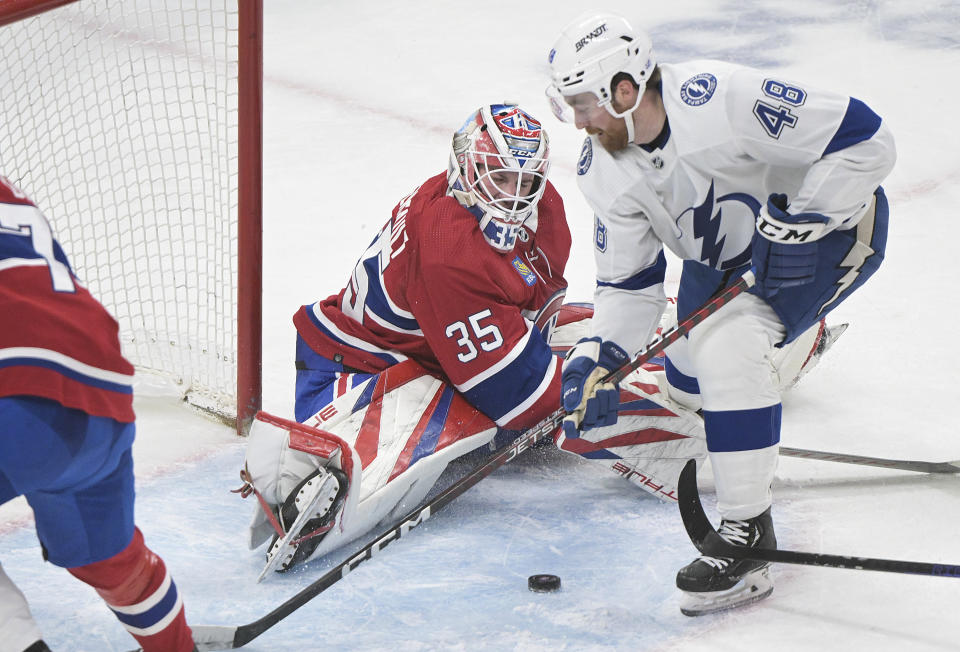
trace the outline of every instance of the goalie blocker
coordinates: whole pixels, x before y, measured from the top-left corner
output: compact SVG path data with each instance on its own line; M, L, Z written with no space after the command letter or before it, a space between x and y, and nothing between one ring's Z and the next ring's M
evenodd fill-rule
M302 424L260 413L252 426L243 472L245 496L255 492L259 500L249 530L249 548L255 550L269 541L266 564L259 578L321 556L406 513L422 502L452 461L482 447L500 444L517 433L501 430L446 383L407 360L375 375L358 375L356 385L347 377L337 384L337 397ZM620 409L617 424L588 431L574 440L557 433L554 440L561 450L582 456L605 467L662 500L675 501L678 475L689 458L704 460L706 449L701 416L672 398L661 358L633 372L620 383ZM779 372L788 387L815 364L830 339L823 322L783 351ZM560 353L589 330L591 310L586 306L563 306L550 344Z

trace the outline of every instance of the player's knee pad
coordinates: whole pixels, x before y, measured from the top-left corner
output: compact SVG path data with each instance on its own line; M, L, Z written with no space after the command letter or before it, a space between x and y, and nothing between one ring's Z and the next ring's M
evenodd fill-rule
M762 300L750 294L742 294L690 332L690 356L696 371L704 410L728 410L749 409L779 403L779 394L771 357L774 344L782 339L783 327L774 311Z

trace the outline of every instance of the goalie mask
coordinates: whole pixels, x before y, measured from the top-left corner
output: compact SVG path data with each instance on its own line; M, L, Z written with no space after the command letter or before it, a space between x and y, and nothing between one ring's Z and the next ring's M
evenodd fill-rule
M496 250L506 253L513 250L520 227L533 215L545 189L549 163L548 159L549 149L548 139L539 122L516 105L506 103L483 106L471 115L453 137L448 173L449 193L477 218L485 240Z
M616 118L625 118L629 142L634 141L634 128L631 115L640 103L646 84L656 65L650 37L644 31L634 28L625 18L611 14L581 16L567 26L558 38L549 54L548 60L551 70L551 82L545 91L552 109L557 118L564 122L575 123L575 112L588 112L602 107ZM640 89L635 104L624 112L617 112L612 105L613 95L612 79L619 73L628 73ZM596 97L589 100L577 99L572 108L564 99L588 92Z

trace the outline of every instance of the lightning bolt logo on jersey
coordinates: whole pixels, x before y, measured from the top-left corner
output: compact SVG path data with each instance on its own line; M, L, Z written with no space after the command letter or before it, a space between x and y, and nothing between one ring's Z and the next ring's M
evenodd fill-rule
M683 211L677 221L677 226L681 231L690 232L701 244L700 254L698 260L713 268L723 270L739 267L750 260L752 232L746 229L739 228L730 233L724 231L724 224L728 225L732 222L754 224L761 207L760 201L744 193L731 193L715 199L715 185L712 181L703 203Z

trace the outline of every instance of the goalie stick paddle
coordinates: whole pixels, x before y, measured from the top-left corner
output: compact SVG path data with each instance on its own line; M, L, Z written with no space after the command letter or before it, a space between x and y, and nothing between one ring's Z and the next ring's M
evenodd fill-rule
M753 548L731 543L719 535L707 518L701 503L697 486L695 460L689 460L681 473L678 485L678 503L685 528L692 542L703 555L716 558L748 559L769 562L888 572L960 579L960 565L944 564L813 553L776 549Z
M372 558L390 542L399 539L498 468L514 459L521 453L554 431L566 415L562 407L526 431L516 440L492 453L471 472L445 489L424 505L412 511L393 526L354 554L272 611L259 619L247 624L238 626L216 626L192 625L193 637L199 651L235 649L244 646L344 577L362 563ZM754 283L753 272L749 272L686 318L663 333L660 338L648 346L634 359L608 374L603 380L616 383L669 346Z

